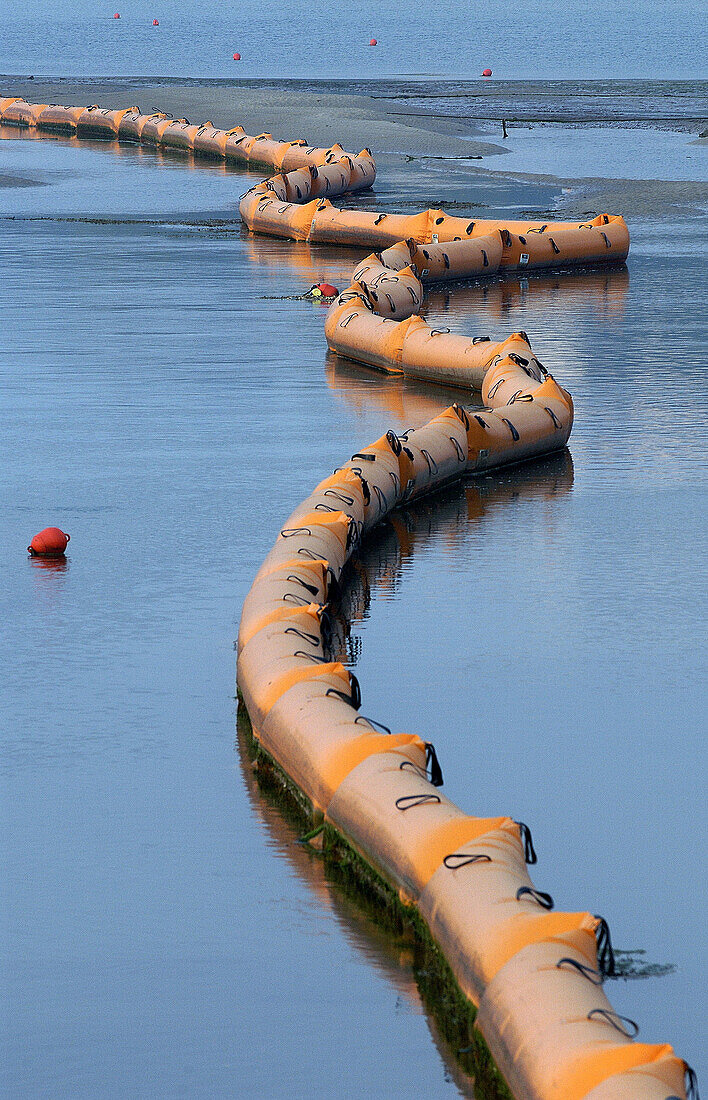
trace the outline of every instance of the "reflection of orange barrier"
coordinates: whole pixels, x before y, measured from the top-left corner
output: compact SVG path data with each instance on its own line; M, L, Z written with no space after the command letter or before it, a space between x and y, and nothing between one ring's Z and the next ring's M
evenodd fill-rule
M403 942L400 935L385 930L379 921L367 914L352 893L332 881L322 860L315 858L309 845L298 843L301 831L286 814L281 800L269 792L267 781L263 788L259 787L259 772L250 766L251 751L246 734L239 720L236 747L242 781L252 810L267 837L268 844L314 895L323 911L330 912L348 945L358 951L367 967L373 962L377 972L383 975L399 996L415 1010L424 1012L431 1036L449 1075L455 1080L461 1095L473 1095L473 1080L460 1067L457 1053L441 1035L430 1007L420 995L417 986L417 969L414 965L416 954L408 936Z
M580 274L568 272L554 273L537 272L527 278L512 274L495 282L487 281L454 288L454 307L456 312L480 309L485 317L499 321L506 321L513 310L519 307L538 309L569 309L587 311L600 318L622 317L629 285L629 273L625 265L620 265L600 270L589 270ZM426 304L430 309L447 311L451 302L451 290L441 285L434 285L426 289Z

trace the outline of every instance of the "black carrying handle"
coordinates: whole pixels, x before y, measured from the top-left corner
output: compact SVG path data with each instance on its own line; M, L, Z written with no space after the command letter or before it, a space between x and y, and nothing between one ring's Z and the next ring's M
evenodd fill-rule
M285 629L284 633L296 635L306 642L315 646L319 646L323 644L322 639L316 635L302 630L294 626L290 626Z
M525 862L529 865L533 865L537 863L537 855L533 843L531 831L528 825L521 821L514 821L519 829L521 839L524 846L524 854Z
M344 691L333 687L328 688L325 694L326 697L333 696L338 697L350 705L357 711L361 705L361 691L359 682L356 676L351 672L349 673L350 681L350 694Z
M697 1075L694 1069L684 1061L685 1084L687 1100L700 1100L698 1088L698 1084Z
M611 939L609 926L606 920L597 914L593 914L599 923L596 933L599 970L603 977L616 977L617 975L615 956Z
M520 900L525 897L528 896L539 905L543 908L549 910L553 909L554 903L552 896L549 894L532 887L522 886L516 891L516 899Z
M365 722L374 729L378 729L391 736L391 729L382 723L363 715L358 715L354 720L355 724Z
M563 957L556 963L556 968L561 969L565 967L571 967L594 984L598 986L602 984L603 980L602 974L589 966L571 957Z
M397 799L395 804L397 809L403 812L411 808L429 803L440 803L441 799L435 794L421 793L407 796L403 796Z
M425 742L426 758L426 764L428 768L430 781L433 786L437 787L441 787L444 782L443 775L434 745L429 742Z
M319 592L318 586L310 584L293 574L291 574L285 579L288 582L296 583L302 586L306 591L310 592L313 596L317 596Z
M639 1033L639 1027L636 1022L611 1010L602 1008L594 1008L587 1015L587 1020L601 1019L608 1023L624 1036L631 1039L635 1038ZM624 1024L628 1025L628 1029L622 1026Z
M442 772L433 743L425 742L426 758L426 767L422 768L412 760L406 759L401 762L399 766L399 770L412 772L429 782L436 787L441 787L444 781Z
M490 855L479 853L459 853L457 852L446 855L443 860L443 865L448 869L453 870L457 870L476 863L483 863L492 862Z

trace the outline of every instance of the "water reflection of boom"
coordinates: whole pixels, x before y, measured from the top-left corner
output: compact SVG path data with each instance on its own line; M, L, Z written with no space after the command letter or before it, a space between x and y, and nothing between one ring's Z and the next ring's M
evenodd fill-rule
M352 563L340 596L343 615L352 625L368 618L372 596L376 591L395 592L405 572L405 565L410 560L441 544L456 558L462 545L469 541L470 530L493 510L505 507L517 500L533 499L549 502L568 494L573 488L574 471L571 453L567 450L539 459L534 463L488 474L471 482L453 486L394 513L370 534Z
M405 1003L415 1011L423 1011L432 1038L448 1073L463 1096L474 1098L474 1084L443 1037L435 1018L426 1008L421 998L416 980L416 944L409 933L399 934L385 929L376 915L367 913L363 900L340 883L331 880L324 860L309 846L299 842L300 831L295 816L288 813L275 791L264 791L258 780L258 774L251 766L251 751L248 719L244 708L240 705L237 726L236 754L250 806L266 833L271 846L280 858L284 859L315 896L322 910L331 914L349 944L382 974Z

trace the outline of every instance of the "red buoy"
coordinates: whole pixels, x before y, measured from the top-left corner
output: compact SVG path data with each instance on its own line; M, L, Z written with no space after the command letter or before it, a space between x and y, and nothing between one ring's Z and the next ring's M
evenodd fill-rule
M64 557L67 545L71 537L56 527L47 527L33 537L27 549L32 556L57 557Z
M370 41L369 45L372 46L376 46L377 44L377 39L373 38Z
M319 284L319 289L323 297L332 298L338 296L338 289L334 285L324 282Z
M237 61L241 61L241 57L240 53L234 53L233 56L233 60Z
M116 19L120 19L120 13L115 12L113 18Z
M159 26L159 22L156 18L155 20L154 18L152 26Z
M492 71L490 68L486 68L488 69L483 70L482 76L487 77L491 77L492 75Z

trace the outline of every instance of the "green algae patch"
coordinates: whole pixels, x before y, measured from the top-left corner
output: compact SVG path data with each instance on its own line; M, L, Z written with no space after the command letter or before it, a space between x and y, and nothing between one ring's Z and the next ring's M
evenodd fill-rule
M447 961L431 935L416 907L403 904L398 895L367 861L314 809L310 801L257 740L241 696L238 692L237 727L261 791L300 834L300 842L314 849L323 860L326 880L353 902L361 912L412 953L413 975L424 1007L463 1072L474 1080L476 1100L514 1100L493 1060L483 1036L475 1027L476 1009L460 988Z

